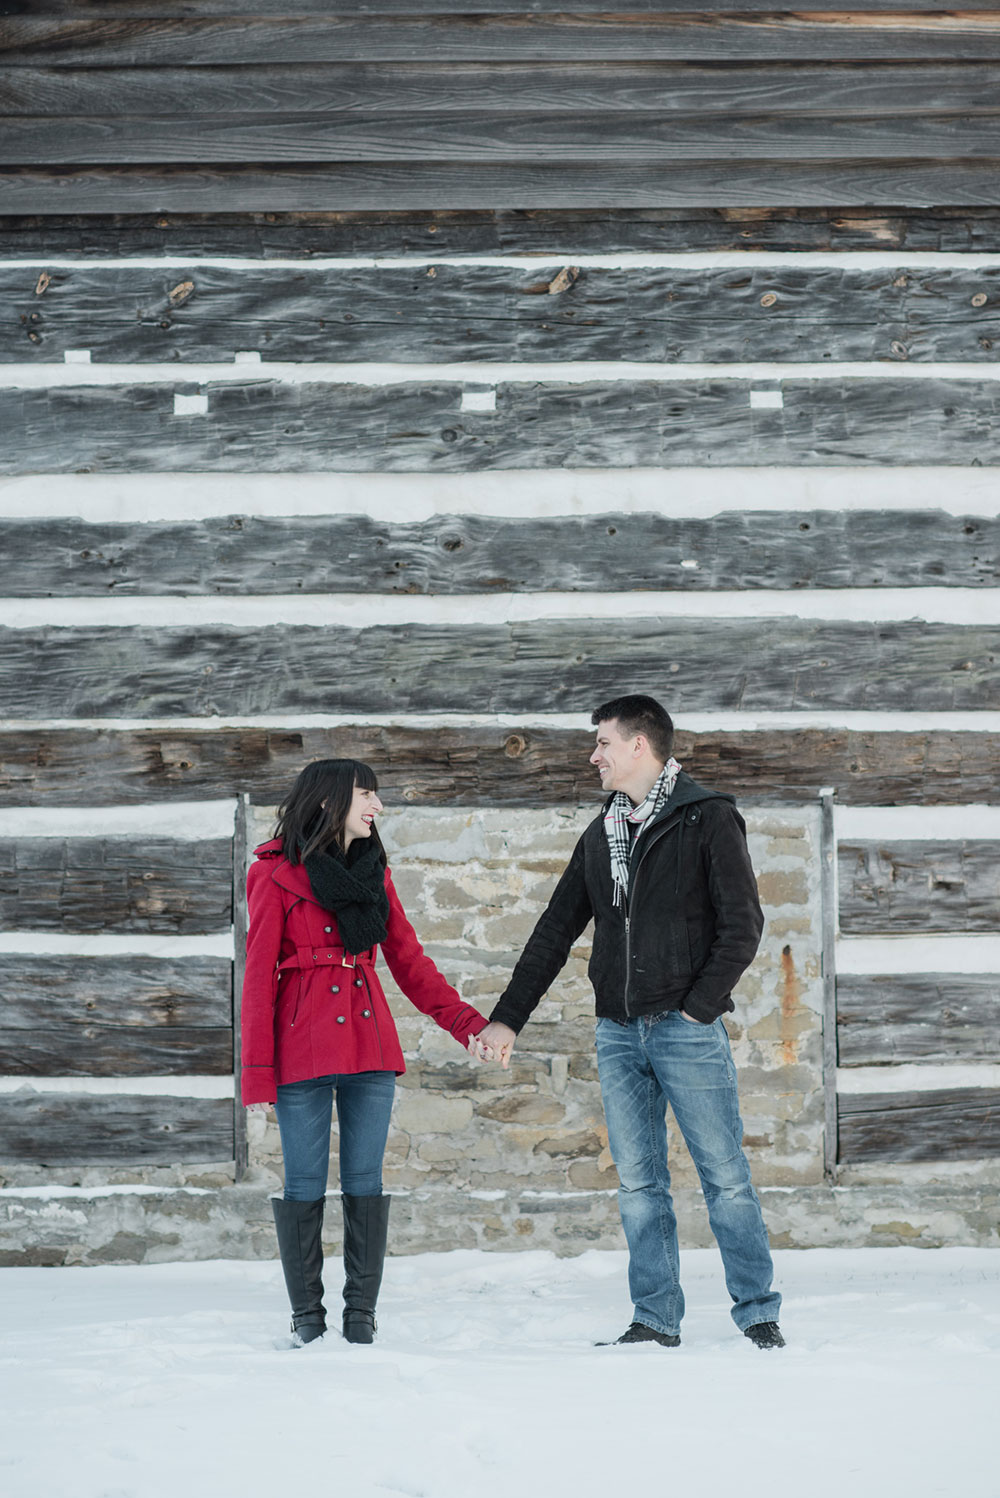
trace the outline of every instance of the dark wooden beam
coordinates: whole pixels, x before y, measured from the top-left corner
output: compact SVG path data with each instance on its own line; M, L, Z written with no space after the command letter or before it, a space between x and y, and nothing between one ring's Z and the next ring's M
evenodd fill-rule
M668 696L677 712L836 710L981 711L993 707L1000 691L1000 631L996 628L908 622L874 623L754 617L733 619L634 619L622 630L602 620L542 620L492 626L394 625L357 629L278 625L260 628L223 626L0 630L0 686L9 716L17 718L246 716L257 713L589 712L595 702L614 696L627 675L633 690Z
M633 115L831 115L894 118L940 114L997 113L995 69L987 63L799 63L711 65L635 61L577 63L552 60L543 62L439 63L434 62L306 63L144 68L9 67L0 70L0 117L41 116L47 118L177 116L163 126L185 125L190 114L251 116L260 124L280 113L293 113L303 124L312 116L327 120L445 117L467 111L490 116L567 112L576 118L618 111Z
M369 162L325 165L12 168L0 170L0 198L9 214L203 213L208 211L242 213L408 209L536 209L705 208L741 210L839 205L841 209L868 207L874 216L891 205L993 207L998 200L998 161L796 161L793 153L788 161L727 163L713 160L658 164L627 160L617 163L550 163L544 156L518 164L476 164Z
M249 793L257 804L277 804L304 763L317 758L357 757L375 766L385 800L413 805L573 805L600 798L588 761L592 740L584 710L579 729L373 727L361 724L325 729L278 730L265 728L104 730L44 729L0 732L0 806L135 804L173 799L207 799ZM835 785L840 803L871 805L938 805L988 801L1000 777L1000 736L986 732L869 732L806 728L798 731L678 732L675 754L697 778L755 804L812 802L824 785ZM183 1009L184 1023L192 1023L190 1009ZM206 977L205 993L218 985Z
M846 934L898 934L929 931L954 932L995 932L1000 921L1000 841L860 841L841 842L838 849L840 929Z
M347 255L545 254L555 258L605 253L663 253L729 250L812 251L893 250L1000 253L1000 208L904 207L896 198L891 207L861 208L756 207L745 210L707 207L679 208L593 208L330 211L229 213L215 209L199 213L125 211L0 215L0 257L52 259L59 256L73 259L150 256L248 256L303 259Z
M988 587L1000 584L1000 521L989 517L894 511L727 512L716 517L685 519L650 513L526 520L459 515L400 525L351 514L329 518L232 516L189 523L89 523L75 519L0 520L0 551L7 561L5 592L10 597L327 594L342 592L454 595L506 592L675 590L679 591L872 587Z
M894 1063L979 1061L1000 1059L1000 1027L996 1024L1000 999L1000 974L933 974L917 975L888 973L880 975L840 975L837 980L837 1029L840 1065L845 1067Z
M843 1163L924 1161L991 1158L1000 1154L1000 1090L972 1087L922 1092L890 1092L874 1094L841 1094L838 1099L839 1123L839 1159Z
M229 1075L232 1071L232 1028L210 1030L205 1028L164 1030L153 1027L137 1030L96 1023L86 1026L60 1026L47 1023L42 1029L28 1033L23 1030L0 1027L0 1070L6 1074L20 1076L70 1076Z
M0 268L0 295L10 311L0 335L0 362L62 361L66 350L87 348L95 362L231 361L236 350L258 350L264 359L285 361L626 360L716 363L739 361L991 361L1000 342L1000 269L800 267L755 267L750 256L745 266L724 269L594 268L557 260L533 269L452 265L337 270L313 268L64 266L54 263Z
M884 378L813 380L789 377L781 381L784 409L750 407L751 380L733 379L498 384L495 412L462 412L463 385L453 382L412 382L380 386L294 383L247 379L208 384L89 385L0 389L0 427L5 433L0 473L225 471L229 472L408 471L473 472L485 469L725 466L796 466L1000 463L1000 383L939 377L904 379L887 372ZM200 391L209 397L206 415L175 415L175 395Z
M231 841L176 842L163 839L10 838L0 852L0 917L8 929L69 932L126 931L177 934L216 932L227 927L232 920Z
M412 117L396 115L369 120L285 112L271 116L250 110L238 117L190 113L167 122L160 116L46 118L41 116L5 120L1 147L4 166L46 166L293 163L454 163L477 167L520 163L615 164L744 163L817 161L901 163L1000 160L1000 115L964 114L896 118L844 116L727 115L695 116L551 112L513 115L481 109L475 112Z
M1000 57L1000 38L990 16L953 12L945 29L935 16L869 14L859 26L816 13L701 13L596 16L519 14L503 16L357 14L287 17L280 15L98 20L62 20L36 16L0 18L0 56L6 65L101 66L145 66L299 62L526 61L560 60L741 62L786 60L907 61L966 59L977 63Z
M17 1001L4 1006L3 1029L43 1030L49 1023L65 1031L100 1025L128 1031L147 1029L163 1032L225 1029L232 1026L233 963L224 959L191 957L177 959L144 957L132 954L117 956L79 956L0 954L0 992Z
M0 1152L4 1164L28 1163L50 1166L102 1164L121 1165L222 1162L233 1159L233 1106L230 1100L119 1094L99 1095L64 1093L24 1093L0 1095Z

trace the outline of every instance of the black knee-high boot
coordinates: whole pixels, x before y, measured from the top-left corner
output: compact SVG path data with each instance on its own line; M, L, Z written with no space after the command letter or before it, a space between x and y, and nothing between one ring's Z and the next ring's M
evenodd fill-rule
M376 1328L375 1310L382 1278L386 1246L390 1199L387 1195L360 1197L343 1195L345 1284L344 1289L343 1335L348 1342L367 1344L373 1342Z
M325 1201L324 1197L312 1202L289 1201L272 1197L272 1203L280 1256L292 1312L291 1330L300 1343L304 1344L323 1336L326 1326L322 1279L323 1254L321 1238Z

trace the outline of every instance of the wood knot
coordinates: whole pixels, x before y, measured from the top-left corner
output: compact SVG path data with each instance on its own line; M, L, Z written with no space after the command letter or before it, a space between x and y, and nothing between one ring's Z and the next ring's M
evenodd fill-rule
M519 734L512 734L507 737L504 746L504 752L507 757L514 758L520 757L527 750L527 741L525 737Z
M777 302L778 298L776 293L772 291L767 291L760 298L760 305L765 308L773 307Z
M573 285L580 275L580 267L568 266L559 271L548 285L548 294L557 295L563 292Z
M51 278L49 274L43 271L39 276L35 288L35 294L39 296L43 294L51 283Z
M983 292L978 292L971 297L971 306L978 308L986 305L988 298L987 294Z
M195 286L194 281L183 281L175 286L169 293L168 300L172 306L177 307L186 302L194 294Z

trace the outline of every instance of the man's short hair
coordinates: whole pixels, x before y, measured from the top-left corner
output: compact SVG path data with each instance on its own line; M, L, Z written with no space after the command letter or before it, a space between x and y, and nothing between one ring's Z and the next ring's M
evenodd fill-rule
M664 763L670 758L673 749L674 729L670 716L659 702L647 695L633 694L619 697L605 703L593 711L591 721L595 726L604 722L617 721L619 734L626 739L640 733L646 737L655 756Z

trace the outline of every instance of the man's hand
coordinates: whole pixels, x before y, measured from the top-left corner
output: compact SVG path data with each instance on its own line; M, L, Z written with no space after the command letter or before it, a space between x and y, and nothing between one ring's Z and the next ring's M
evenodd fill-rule
M504 1069L508 1069L516 1038L516 1032L509 1027L499 1022L489 1022L476 1038L480 1045L490 1051L490 1057L485 1059L498 1059Z
M703 1023L690 1015L682 1008L679 1012L684 1019L691 1023L697 1024L701 1024Z

